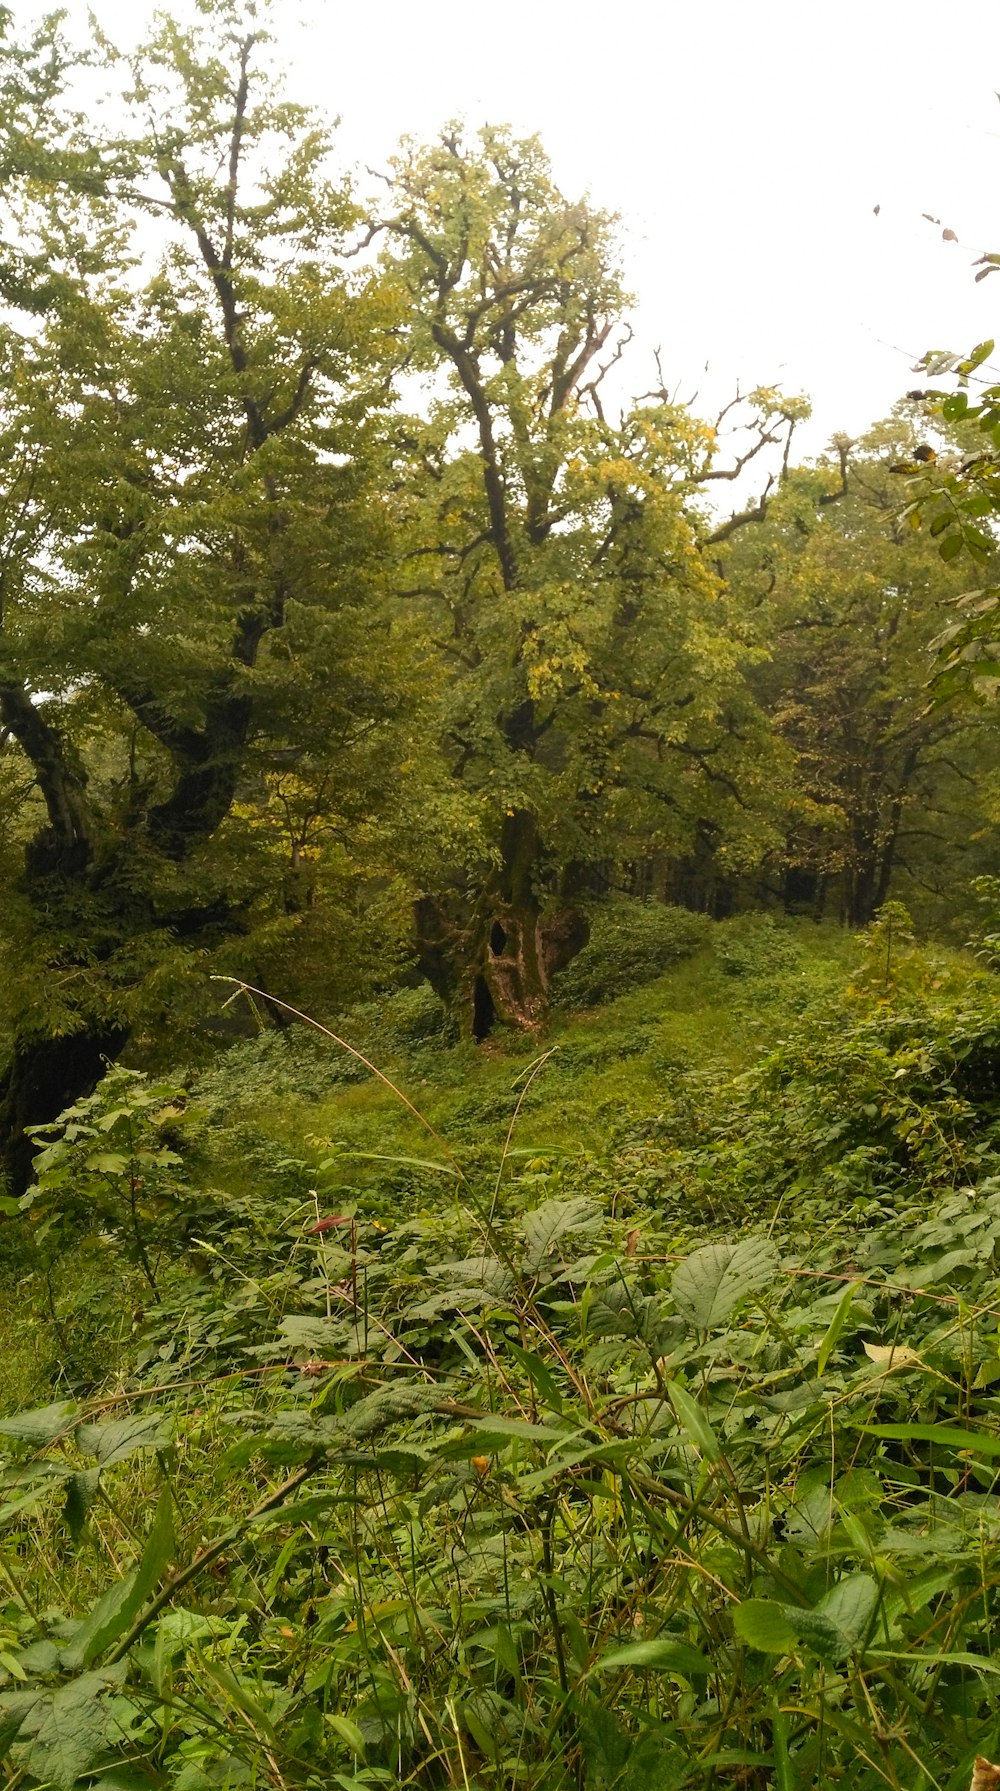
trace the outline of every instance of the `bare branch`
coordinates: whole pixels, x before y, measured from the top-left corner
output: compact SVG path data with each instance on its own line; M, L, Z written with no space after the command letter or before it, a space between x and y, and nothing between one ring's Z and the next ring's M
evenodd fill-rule
M741 511L735 513L723 524L702 540L702 547L716 545L727 540L740 529L749 524L762 521L766 515L771 493L775 484L773 474L768 480L763 493L758 500Z

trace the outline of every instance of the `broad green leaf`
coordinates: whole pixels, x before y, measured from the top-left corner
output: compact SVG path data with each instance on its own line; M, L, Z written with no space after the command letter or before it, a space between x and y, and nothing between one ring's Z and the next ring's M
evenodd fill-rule
M81 1777L95 1764L107 1743L110 1718L106 1695L120 1684L121 1673L89 1672L60 1687L52 1697L47 1710L27 1748L25 1763L28 1772L37 1780L46 1781L60 1791L72 1791Z
M353 1721L341 1715L329 1711L324 1714L326 1722L354 1754L363 1755L365 1751L365 1741L363 1733Z
M79 1627L62 1655L64 1665L72 1670L89 1665L128 1629L153 1591L170 1559L174 1548L172 1496L166 1485L161 1492L143 1554L137 1567L104 1595Z
M351 1437L356 1439L375 1435L390 1425L432 1409L446 1396L446 1389L441 1383L431 1386L424 1384L401 1381L381 1387L359 1400L343 1418L343 1429Z
M813 1610L805 1610L792 1606L784 1606L785 1615L805 1643L824 1659L838 1661L844 1658L866 1639L879 1598L879 1586L868 1574L859 1573L850 1575L837 1582Z
M82 1533L100 1483L100 1468L92 1468L72 1473L66 1483L67 1488L64 1515L72 1537L77 1542Z
M61 1401L42 1408L0 1419L0 1435L40 1447L51 1442L69 1429L78 1408L72 1401Z
M340 1328L330 1320L317 1316L293 1314L284 1316L279 1326L279 1334L289 1351L303 1351L318 1359L325 1359L335 1353L342 1336Z
M0 1693L0 1758L5 1757L18 1737L30 1714L40 1707L44 1707L45 1695L37 1689L22 1691Z
M851 1651L836 1623L829 1617L817 1609L802 1609L787 1605L784 1612L799 1640L820 1658L831 1663L839 1662Z
M818 1604L817 1609L834 1622L849 1641L851 1646L856 1646L865 1638L879 1597L879 1585L867 1574L858 1573L846 1576L837 1582Z
M595 1696L581 1698L580 1728L584 1754L588 1770L588 1783L592 1774L600 1785L617 1785L633 1747L632 1738L613 1712L609 1710Z
M696 1251L677 1267L673 1277L672 1294L679 1313L694 1329L706 1331L725 1327L743 1298L761 1289L774 1279L778 1268L778 1254L768 1239L749 1237L736 1244L707 1245Z
M797 1640L797 1631L787 1617L784 1606L767 1600L751 1599L739 1604L733 1612L734 1629L743 1642L760 1651L785 1655L793 1651Z
M78 1445L83 1452L94 1456L102 1469L123 1460L142 1449L161 1449L168 1446L172 1438L172 1423L164 1413L147 1411L105 1424L84 1424L78 1427L76 1434Z
M710 1674L713 1664L704 1656L687 1644L667 1638L662 1638L628 1644L612 1649L600 1657L588 1670L591 1674L630 1669L659 1671L677 1674L687 1677Z
M560 1241L569 1234L584 1228L591 1229L601 1222L601 1213L595 1202L587 1196L575 1196L567 1199L552 1199L525 1215L523 1221L524 1246L521 1265L524 1272L530 1276L537 1275Z

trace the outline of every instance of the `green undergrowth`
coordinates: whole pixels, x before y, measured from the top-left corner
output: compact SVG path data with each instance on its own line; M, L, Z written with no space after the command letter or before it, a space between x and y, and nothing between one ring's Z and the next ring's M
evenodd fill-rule
M480 1045L459 1044L449 1036L438 1002L426 988L410 989L331 1021L334 1031L377 1064L463 1159L488 1165L502 1147L515 1104L520 1142L577 1153L603 1153L614 1141L624 1115L655 1114L680 1078L724 1078L748 1067L788 1022L841 985L858 956L856 943L839 929L776 922L756 915L714 925L695 915L671 926L644 966L627 956L618 935L624 923L614 914L582 959L576 986L621 991L596 1008L572 1009L561 991L544 1041L500 1035ZM383 1150L427 1154L427 1130L361 1062L319 1033L295 1025L285 1031L270 1030L231 1049L198 1084L198 1097L212 1107L214 1121L235 1122L241 1149L272 1155L276 1141L294 1152L305 1138L326 1139L344 1151L369 1149L376 1130ZM358 1164L355 1173L359 1187L380 1179ZM669 970L650 975L664 955L672 959Z
M1000 1575L1000 980L955 953L914 948L897 913L856 942L822 930L745 920L700 929L668 967L642 983L615 933L585 974L632 980L593 1012L561 1008L546 1045L457 1046L419 989L355 1011L335 1027L399 1085L426 1123L321 1032L265 1030L195 1078L119 1070L44 1135L36 1185L7 1226L4 1409L0 1422L0 1748L12 1785L60 1791L398 1786L590 1791L844 1787L966 1791L973 1758L1000 1746L1000 1661L993 1663Z

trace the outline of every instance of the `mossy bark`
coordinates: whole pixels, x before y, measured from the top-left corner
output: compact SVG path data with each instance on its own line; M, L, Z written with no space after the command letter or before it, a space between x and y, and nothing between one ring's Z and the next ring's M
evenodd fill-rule
M474 904L455 896L424 896L416 905L416 925L420 966L433 988L457 1018L463 1035L481 1041L499 1024L523 1031L540 1031L549 1015L551 977L582 950L590 934L586 917L572 906L544 903L536 889L541 849L535 817L528 810L516 810L506 818L501 839L501 863Z

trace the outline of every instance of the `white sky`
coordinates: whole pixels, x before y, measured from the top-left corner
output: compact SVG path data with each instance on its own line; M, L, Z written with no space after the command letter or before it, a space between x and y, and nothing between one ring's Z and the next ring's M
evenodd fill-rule
M653 384L651 349L661 346L665 376L705 414L742 386L776 383L811 395L816 416L802 445L817 452L835 429L857 434L919 380L910 365L927 348L965 349L1000 329L1000 272L976 286L970 265L981 251L1000 248L1000 0L661 0L509 0L480 6L383 0L277 0L296 94L340 115L344 160L382 166L404 132L426 139L454 116L541 133L561 186L622 214L628 282L638 297L637 344L630 353L630 389ZM153 9L148 0L93 0L96 15L111 37L129 43ZM63 0L74 22L85 18L84 0ZM956 230L959 244L942 242L941 226ZM186 15L189 0L162 9Z

